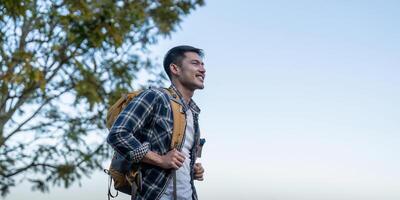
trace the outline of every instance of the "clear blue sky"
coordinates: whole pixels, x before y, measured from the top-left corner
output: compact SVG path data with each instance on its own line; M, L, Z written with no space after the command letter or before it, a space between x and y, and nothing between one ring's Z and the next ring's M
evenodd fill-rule
M334 200L400 200L400 144L400 20L400 1L379 0L373 1L362 0L258 1L221 0L207 2L206 6L199 9L184 19L180 29L169 39L162 40L151 49L160 62L166 50L176 45L190 44L204 49L207 73L205 90L197 92L194 98L203 110L200 120L203 136L208 139L201 160L206 170L205 181L197 183L199 196L204 199ZM68 190L54 189L51 194L32 193L26 184L14 189L8 199L26 199L35 200L106 199L107 176L100 172L83 181L81 188L77 186ZM126 195L116 199L129 199Z

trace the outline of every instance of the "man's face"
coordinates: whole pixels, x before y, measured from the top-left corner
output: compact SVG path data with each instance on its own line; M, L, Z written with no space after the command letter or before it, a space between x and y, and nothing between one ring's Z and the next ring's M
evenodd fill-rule
M197 89L203 89L204 87L205 71L206 73L202 59L197 53L193 52L186 52L180 66L179 65L180 71L178 78L178 82L179 80L183 86L193 91Z

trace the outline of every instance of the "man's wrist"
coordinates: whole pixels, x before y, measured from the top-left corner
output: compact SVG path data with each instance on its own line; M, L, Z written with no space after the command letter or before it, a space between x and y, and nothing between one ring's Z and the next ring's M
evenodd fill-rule
M134 162L135 163L139 163L147 153L148 152L150 151L149 144L150 143L146 142L144 143L138 148L133 151L130 152L130 160Z

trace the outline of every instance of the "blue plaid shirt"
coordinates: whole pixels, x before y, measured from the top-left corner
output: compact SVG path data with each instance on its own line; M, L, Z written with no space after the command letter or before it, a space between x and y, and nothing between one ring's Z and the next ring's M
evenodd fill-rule
M151 88L144 91L132 100L117 118L112 127L108 136L107 141L117 153L125 157L126 159L135 163L139 163L149 150L164 156L170 149L173 125L173 115L170 103L170 97L163 89ZM160 198L166 188L168 181L172 181L171 170L166 170L156 166L144 163L141 163L141 170L143 177L142 191L137 195L136 199L156 200ZM179 95L180 103L183 107L186 114L187 109L191 109L194 118L195 142L191 151L191 183L193 191L193 199L197 199L197 196L193 181L194 179L194 172L193 168L197 155L197 151L199 147L200 134L198 122L198 117L200 110L192 99L188 105L185 104L181 95L173 85L171 88ZM180 145L179 150L183 147Z

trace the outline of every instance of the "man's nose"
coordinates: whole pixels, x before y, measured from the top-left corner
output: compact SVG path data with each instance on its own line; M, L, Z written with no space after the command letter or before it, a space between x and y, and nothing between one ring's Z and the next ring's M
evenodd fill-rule
M204 64L199 65L202 66L200 68L200 72L205 73L206 71L205 66L204 68Z

